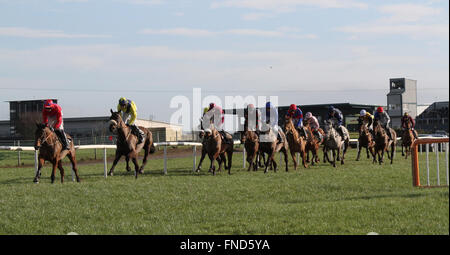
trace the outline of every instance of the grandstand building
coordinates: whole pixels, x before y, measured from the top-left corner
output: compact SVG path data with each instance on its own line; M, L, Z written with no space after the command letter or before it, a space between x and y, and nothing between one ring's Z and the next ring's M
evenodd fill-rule
M416 118L417 114L417 82L418 81L404 78L394 78L390 80L390 90L387 96L387 112L389 113L391 120L391 127L396 128L401 128L401 118L406 111L412 118Z
M449 130L449 101L443 101L441 102L436 102L432 104L419 115L415 118L416 124L416 129L425 131L430 132L435 132L441 130L445 130L448 134Z

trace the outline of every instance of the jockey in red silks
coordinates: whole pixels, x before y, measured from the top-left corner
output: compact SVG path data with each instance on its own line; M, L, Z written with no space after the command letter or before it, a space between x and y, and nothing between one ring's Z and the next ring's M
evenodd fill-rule
M219 106L214 103L210 103L208 111L205 113L202 119L202 127L205 128L205 131L209 129L210 125L213 125L216 130L218 130L222 137L222 139L226 142L224 143L233 144L233 139L232 141L231 135L227 135L225 131L223 130L224 120L224 110ZM212 119L212 124L211 122Z
M44 108L42 113L43 123L55 132L59 139L62 145L62 149L65 150L69 150L69 141L64 131L63 122L63 115L61 107L55 103L54 104L52 100L45 100L44 103Z
M404 130L406 131L408 122L410 123L410 126L413 134L416 140L418 138L416 133L414 129L415 127L415 122L413 118L407 113L409 112L405 112L402 118L401 119L401 125Z
M307 137L307 135L303 127L303 114L299 106L298 108L295 104L291 104L286 114L286 116L290 117L292 120L295 127L299 132L301 136Z

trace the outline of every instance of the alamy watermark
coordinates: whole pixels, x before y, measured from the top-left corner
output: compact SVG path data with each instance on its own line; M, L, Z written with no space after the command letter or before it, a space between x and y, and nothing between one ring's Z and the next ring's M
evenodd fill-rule
M186 96L180 95L173 97L170 101L170 108L176 109L170 119L170 124L182 125L185 132L200 131L200 127L201 121L206 122L210 120L204 120L203 109L213 103L225 110L229 111L236 110L235 115L227 111L224 115L223 127L221 124L221 118L220 113L214 113L214 125L216 128L223 129L228 132L232 133L244 131L243 120L237 117L244 116L244 109L251 104L260 110L260 115L259 122L256 121L256 117L257 111L248 112L248 127L252 130L268 131L270 126L274 127L273 116L269 116L270 109L266 111L266 105L269 101L274 110L278 108L278 96L255 95L248 95L244 96L240 95L220 97L215 95L208 95L204 97L200 88L193 88L192 93L192 100ZM277 133L277 127L271 129ZM257 128L255 123L260 123ZM211 117L209 113L207 117Z

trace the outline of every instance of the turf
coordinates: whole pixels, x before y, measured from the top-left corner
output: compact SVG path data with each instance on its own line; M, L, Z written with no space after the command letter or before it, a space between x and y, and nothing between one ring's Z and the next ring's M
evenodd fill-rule
M57 183L50 184L50 169L48 165L44 168L40 184L33 184L34 167L0 167L0 234L65 234L72 232L83 234L156 234L164 235L215 234L364 235L371 232L387 235L449 235L449 197L448 188L412 188L411 161L400 158L399 152L393 166L387 163L378 165L365 158L357 162L355 148L348 152L346 164L334 168L324 163L305 169L301 167L293 171L291 158L289 172L281 170L264 174L262 170L249 172L242 168L242 153L234 153L232 174L223 171L214 176L204 170L199 173L192 173L192 157L168 159L168 174L163 175L163 159L151 159L145 172L136 180L131 172L126 172L123 161L116 167L116 175L105 179L103 175L103 164L83 162L80 166L81 183L71 182L70 167L66 163L66 182L61 185L57 171ZM445 157L441 155L441 174L445 171ZM203 169L207 169L210 161L206 158ZM436 174L431 173L431 181L435 182ZM444 174L440 183L446 182Z

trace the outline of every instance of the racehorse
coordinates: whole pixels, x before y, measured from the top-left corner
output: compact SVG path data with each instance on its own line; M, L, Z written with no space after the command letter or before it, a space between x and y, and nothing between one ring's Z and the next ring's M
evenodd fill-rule
M258 136L255 131L252 131L247 129L247 130L241 133L241 143L244 144L244 147L246 151L246 160L249 164L248 170L249 172L252 167L255 172L258 168L259 144L259 140Z
M268 131L261 131L260 137L259 148L260 155L264 158L264 153L268 154L268 158L265 162L265 169L264 173L267 173L269 166L274 169L275 173L277 170L277 165L276 160L274 160L275 153L280 152L284 154L285 170L288 171L288 158L287 153L288 145L284 134L280 128L278 131L283 141L284 142L279 142L275 133L269 125L263 123L263 129Z
M387 152L387 154L391 164L393 163L394 156L396 145L397 136L395 131L390 128L388 129L390 130L392 139L389 139L389 138L385 130L381 125L378 120L374 121L375 144L375 154L379 156L378 157L379 164L383 163L384 157L384 152ZM376 161L376 157L374 157L373 162L374 164Z
M291 156L294 162L294 170L296 170L297 166L296 153L299 152L302 158L302 163L305 168L309 167L308 166L306 162L306 149L305 151L306 142L303 137L299 134L292 121L291 117L287 116L286 115L285 120L286 139L288 143Z
M114 170L118 162L123 155L126 159L126 170L131 171L129 164L130 158L135 167L135 178L138 178L138 173L143 174L143 170L147 162L149 154L153 154L155 152L155 148L153 142L152 133L144 127L139 127L144 133L145 138L142 143L138 144L138 136L132 132L132 128L126 125L121 116L119 112L114 112L110 109L111 113L109 124L110 131L117 134L117 147L113 164L108 174L113 177ZM145 152L141 168L139 167L138 160L138 155L143 148Z
M373 138L372 134L366 124L361 124L360 128L359 129L359 136L358 140L359 146L356 161L359 161L360 158L360 154L363 147L366 148L367 158L370 158L369 154L369 150L373 158L374 156L375 158L374 146L375 148L375 142Z
M308 135L306 141L305 149L306 157L306 163L310 162L309 157L309 153L311 150L312 154L311 163L313 166L315 162L316 163L320 162L320 160L318 154L319 148L323 141L323 138L322 139L320 139L314 135L312 131L308 122L307 121L304 125L305 132L309 134ZM324 137L324 133L322 129L318 127L318 132L319 132L323 135L321 136Z
M39 150L38 161L38 169L36 175L34 179L34 183L39 183L41 175L41 170L46 160L52 163L51 183L54 183L55 180L56 168L58 168L60 172L61 178L61 183L65 182L64 181L64 169L62 165L62 159L66 156L68 157L72 165L72 169L74 170L76 177L77 182L80 182L80 178L78 174L78 170L77 166L75 149L73 144L73 140L68 134L67 137L70 141L69 150L62 151L62 145L59 139L55 133L48 127L44 124L36 123L37 128L35 132L35 139L34 146L36 150Z
M408 121L406 128L403 132L402 137L402 156L405 156L405 159L407 159L409 154L411 153L411 147L414 141L415 141L415 137L413 133L414 132L416 132L416 136L417 136L417 132L416 131L411 129L411 125Z
M342 130L344 134L344 140L338 132L334 127L333 121L327 120L325 123L325 136L323 146L324 159L322 160L325 162L330 162L336 168L336 161L341 161L341 164L344 164L345 154L349 146L349 135L348 131L345 127L341 126ZM329 160L328 151L332 150L333 157L333 161ZM342 157L340 156L342 151Z
M223 141L221 136L218 130L211 124L209 129L205 129L204 140L205 138L203 145L209 157L211 162L209 171L212 171L213 175L215 175L215 165L214 163L216 159L219 163L219 167L218 171L222 171L222 163L224 163L225 167L228 171L228 174L231 174L232 159L233 151L233 144L228 144ZM226 163L228 157L228 166ZM199 165L200 168L201 161Z

